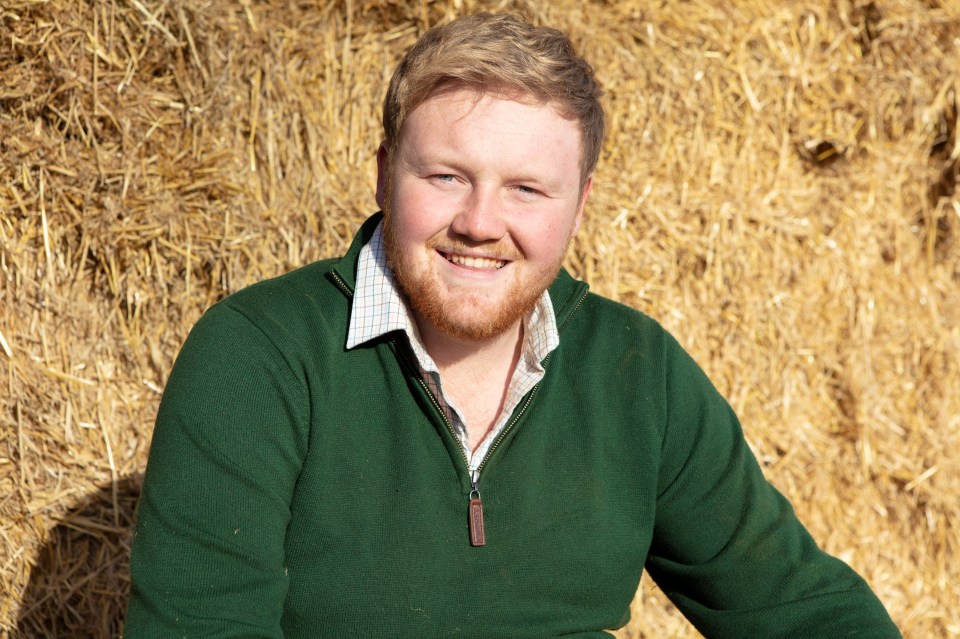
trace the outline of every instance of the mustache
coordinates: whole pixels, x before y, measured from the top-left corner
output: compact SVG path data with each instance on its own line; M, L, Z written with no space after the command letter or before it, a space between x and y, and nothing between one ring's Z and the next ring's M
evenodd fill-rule
M482 257L507 261L517 261L524 258L523 254L513 243L502 241L492 242L464 240L460 238L447 236L431 238L426 244L429 249L436 250L443 253L453 254L476 255L480 253Z

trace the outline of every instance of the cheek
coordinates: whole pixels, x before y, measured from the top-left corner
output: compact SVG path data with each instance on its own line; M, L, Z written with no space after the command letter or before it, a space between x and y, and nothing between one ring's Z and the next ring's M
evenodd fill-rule
M419 227L422 223L423 217L420 212L423 203L418 203L417 199L400 190L394 190L389 200L393 236L399 245L406 246L415 240L420 233Z
M562 255L567 247L569 238L572 231L572 224L568 224L564 219L564 223L548 224L525 224L514 233L514 239L528 260L554 263Z
M444 228L448 223L447 211L450 207L449 203L435 193L431 189L416 185L400 185L393 191L391 201L394 215L398 225L398 237L426 239L432 236Z

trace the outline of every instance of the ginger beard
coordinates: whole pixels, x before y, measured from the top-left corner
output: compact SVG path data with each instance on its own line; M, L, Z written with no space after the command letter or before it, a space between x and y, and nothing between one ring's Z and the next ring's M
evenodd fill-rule
M481 291L472 291L463 286L452 292L445 291L438 274L431 269L424 271L415 267L398 240L390 212L390 191L388 186L384 204L384 237L387 260L399 287L416 313L443 333L451 337L469 341L482 341L502 335L532 312L540 297L553 281L560 269L573 234L567 238L567 244L556 262L523 281L514 278L506 292L499 295L499 299L491 299ZM509 269L520 265L525 257L514 245L502 245L489 252L510 262ZM427 247L431 249L442 247L447 250L471 247L466 242L438 235L427 241Z

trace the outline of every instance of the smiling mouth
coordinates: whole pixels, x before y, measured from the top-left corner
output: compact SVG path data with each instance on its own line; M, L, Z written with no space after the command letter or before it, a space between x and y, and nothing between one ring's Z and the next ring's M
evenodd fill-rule
M499 269L508 264L506 260L484 257L477 257L441 252L444 258L453 263L465 267L479 269L489 269L494 270Z

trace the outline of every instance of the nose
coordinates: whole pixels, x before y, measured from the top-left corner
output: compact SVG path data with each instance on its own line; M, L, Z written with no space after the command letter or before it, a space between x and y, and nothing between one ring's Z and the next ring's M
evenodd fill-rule
M502 215L502 205L499 201L495 189L480 185L474 187L462 201L460 210L454 218L451 225L451 230L457 234L471 239L475 241L495 241L500 239L506 234L506 225Z

